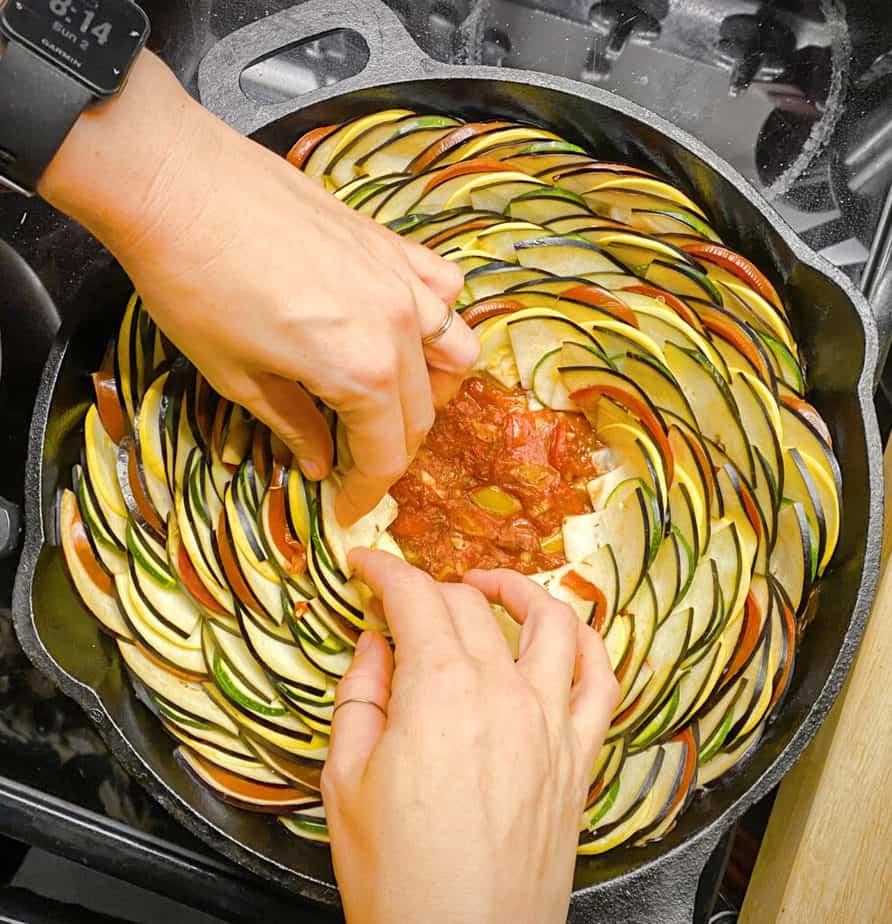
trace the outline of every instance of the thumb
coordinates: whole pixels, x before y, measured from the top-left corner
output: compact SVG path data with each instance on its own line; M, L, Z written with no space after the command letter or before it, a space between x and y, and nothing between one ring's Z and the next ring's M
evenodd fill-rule
M273 374L260 374L252 377L251 399L243 403L255 416L269 427L290 449L305 476L312 480L319 480L327 474L331 466L333 449L331 433L325 419L303 387L297 383Z
M353 661L338 685L335 697L335 713L333 719L326 767L333 780L358 779L362 774L386 726L386 713L390 699L393 659L391 651L382 634L366 630L359 639Z

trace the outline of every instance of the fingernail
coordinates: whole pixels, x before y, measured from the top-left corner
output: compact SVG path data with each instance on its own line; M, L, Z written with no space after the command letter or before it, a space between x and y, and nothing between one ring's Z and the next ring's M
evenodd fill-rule
M304 475L311 480L316 481L320 480L323 476L323 471L321 467L316 461L309 459L299 459L298 464Z
M368 632L364 632L360 637L356 646L355 655L360 656L367 651L372 641L372 637Z

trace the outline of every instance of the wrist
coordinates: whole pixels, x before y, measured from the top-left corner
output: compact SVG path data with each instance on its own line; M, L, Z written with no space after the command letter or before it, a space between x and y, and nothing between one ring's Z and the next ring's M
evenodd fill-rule
M199 155L201 139L206 150L209 136L208 122L216 122L181 86L172 72L152 53L144 49L137 57L124 88L114 97L84 111L38 182L38 193L54 206L79 221L114 252L125 248L156 224L175 195L175 180L185 173L185 160Z

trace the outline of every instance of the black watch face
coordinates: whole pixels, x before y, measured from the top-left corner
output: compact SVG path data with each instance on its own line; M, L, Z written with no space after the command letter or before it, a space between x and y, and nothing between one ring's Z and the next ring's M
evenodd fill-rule
M100 96L111 95L119 89L134 58L145 42L148 32L148 20L142 10L130 0L5 0L0 17L4 31L66 70Z

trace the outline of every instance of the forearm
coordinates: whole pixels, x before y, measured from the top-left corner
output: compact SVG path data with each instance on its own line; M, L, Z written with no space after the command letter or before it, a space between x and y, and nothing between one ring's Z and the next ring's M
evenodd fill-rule
M166 235L176 235L180 224L186 224L211 194L215 171L208 168L219 158L222 146L220 133L229 131L188 95L171 72L152 52L144 51L138 56L124 89L114 98L84 111L42 177L37 189L41 196L62 211L78 220L117 255L124 255L163 221ZM196 169L196 164L204 160L206 169Z

